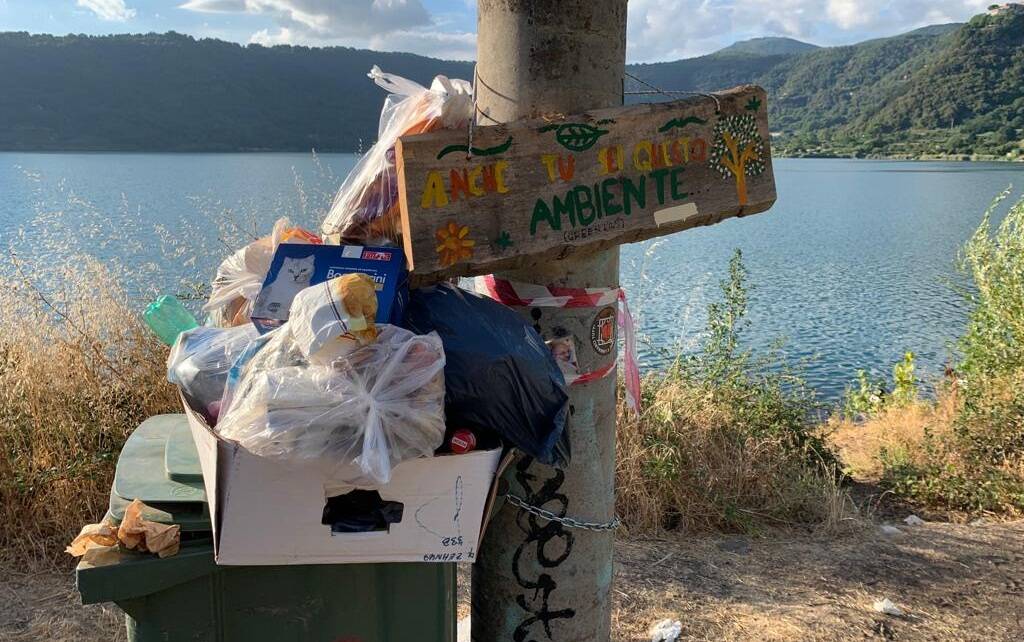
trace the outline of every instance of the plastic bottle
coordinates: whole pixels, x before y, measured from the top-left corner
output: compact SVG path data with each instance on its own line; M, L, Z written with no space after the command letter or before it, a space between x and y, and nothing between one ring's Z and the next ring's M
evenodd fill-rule
M162 342L168 345L173 345L180 333L198 327L198 323L192 314L172 295L163 295L148 305L143 314L143 318L152 331L159 337Z

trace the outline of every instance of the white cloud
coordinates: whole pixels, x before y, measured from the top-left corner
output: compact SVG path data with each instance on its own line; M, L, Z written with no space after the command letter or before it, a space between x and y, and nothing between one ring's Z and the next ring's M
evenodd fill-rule
M275 26L261 29L251 35L249 42L266 46L289 44L320 46L340 45L355 46L387 51L403 51L449 59L472 59L476 52L476 34L454 29L450 17L429 15L420 0L188 0L179 8L195 12L206 13L265 15L273 19Z
M424 30L404 30L395 32L382 36L375 36L370 39L369 46L373 49L383 51L407 51L448 60L471 60L476 58L476 33L464 33L440 32Z
M253 42L302 42L306 44L328 42L367 41L371 34L383 34L430 25L430 16L419 0L189 0L179 7L193 12L259 14L271 17L277 25L277 31L265 29L253 35Z
M704 54L742 39L761 36L785 36L808 40L820 44L845 44L866 38L888 36L929 24L964 20L984 10L993 0L630 0L627 47L630 61L667 60Z
M179 6L179 8L202 13L219 13L246 12L247 9L245 0L190 0Z
M298 44L307 45L311 44L296 35L291 29L286 28L282 28L273 33L268 29L262 29L254 33L250 38L249 42L253 44L257 44L265 46L286 45L294 45Z
M962 20L984 10L993 0L629 0L627 55L630 62L669 60L706 54L742 39L764 36L788 36L824 45L847 44L869 38L888 36L929 24ZM475 37L459 9L475 10L476 0L452 0L452 12L431 16L420 0L185 0L179 8L201 13L254 14L271 18L273 25L253 33L249 42L264 44L343 45L414 53L452 59L473 59L476 51ZM123 6L123 0L77 0L81 3Z
M127 7L124 0L77 0L76 4L91 11L102 20L122 22L126 21L136 16L136 10Z
M848 29L861 26L870 23L873 17L870 13L862 8L862 3L857 0L829 0L826 9L827 16L838 26L843 29Z

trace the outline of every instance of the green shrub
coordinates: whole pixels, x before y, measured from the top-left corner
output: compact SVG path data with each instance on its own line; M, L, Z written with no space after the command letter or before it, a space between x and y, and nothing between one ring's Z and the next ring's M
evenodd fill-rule
M852 386L848 385L844 394L843 407L843 415L850 419L855 419L872 416L883 408L886 394L884 380L871 377L866 370L861 369L856 372L856 381Z
M993 232L990 220L996 204L985 214L982 223L960 253L960 268L970 277L973 287L966 295L972 307L967 329L959 344L961 356L953 383L959 410L946 429L929 433L917 451L898 457L883 452L886 483L898 493L924 503L956 510L1014 512L1024 510L1024 199L1012 207L1005 220Z
M913 352L906 351L902 360L893 365L893 384L891 390L887 390L885 380L871 376L863 369L857 371L855 383L847 386L843 399L842 412L844 417L854 420L870 417L886 409L905 406L918 400L919 392L919 381L915 373L915 356Z

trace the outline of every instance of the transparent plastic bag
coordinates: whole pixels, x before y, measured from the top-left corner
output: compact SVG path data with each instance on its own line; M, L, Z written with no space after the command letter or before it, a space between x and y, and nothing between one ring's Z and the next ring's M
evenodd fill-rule
M430 132L438 129L466 127L473 116L472 87L468 81L436 76L429 90L412 81L383 72L375 65L368 76L388 92L380 118L378 140L357 163L340 188L322 227L325 236L338 235L341 244L385 245L400 242L400 229L397 176L395 161L395 144L400 136Z
M436 334L418 335L392 325L380 325L378 340L326 365L309 364L285 325L262 338L267 341L242 369L240 379L229 394L230 401L218 427L219 433L259 456L331 467L332 479L352 483L387 484L393 466L406 459L431 456L442 443L444 434L444 355L440 339Z
M221 401L230 368L251 342L259 336L254 326L248 325L230 328L198 327L181 333L172 348L167 362L168 370L168 380L180 388L186 399L195 410L202 413L210 424L215 424L219 415Z
M249 322L254 302L260 291L279 243L306 243L319 244L323 241L316 235L299 227L292 226L288 218L280 218L276 222L270 235L261 238L238 250L222 262L212 283L211 296L202 309L209 314L211 323L219 327L239 326Z

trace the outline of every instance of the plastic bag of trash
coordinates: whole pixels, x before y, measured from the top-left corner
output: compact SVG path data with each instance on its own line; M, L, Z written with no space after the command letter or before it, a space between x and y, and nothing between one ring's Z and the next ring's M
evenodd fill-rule
M258 335L254 325L247 325L231 328L198 327L181 333L172 348L167 361L169 381L178 386L191 406L203 415L212 426L217 422L222 397L229 370L235 361Z
M446 357L445 376L447 422L483 432L493 431L505 441L545 464L564 467L570 458L567 424L569 402L563 375L544 341L527 320L509 308L493 300L448 284L412 290L403 325L417 333L435 332L441 336Z
M353 169L340 188L322 227L325 236L340 235L340 243L379 245L398 242L400 238L398 191L395 155L395 144L400 136L424 133L438 129L466 127L473 116L472 87L468 81L436 76L428 89L412 81L386 73L375 65L368 75L376 84L389 92L380 117L378 139Z
M317 365L329 365L361 346L371 343L377 339L377 331L374 320L378 306L374 281L368 274L353 273L337 277L300 291L292 303L289 324L290 333L306 359Z
M442 443L444 432L444 354L440 338L435 334L420 336L392 325L378 325L377 341L360 347L326 365L309 362L287 324L256 340L264 344L244 365L217 428L222 437L236 441L255 455L290 461L328 464L333 479L355 483L388 483L393 465L407 459L430 456Z
M203 310L209 314L212 324L219 327L239 326L249 322L253 304L261 289L279 243L322 243L320 237L300 227L292 226L288 218L280 218L276 222L271 233L239 249L222 262L212 283L211 294Z

